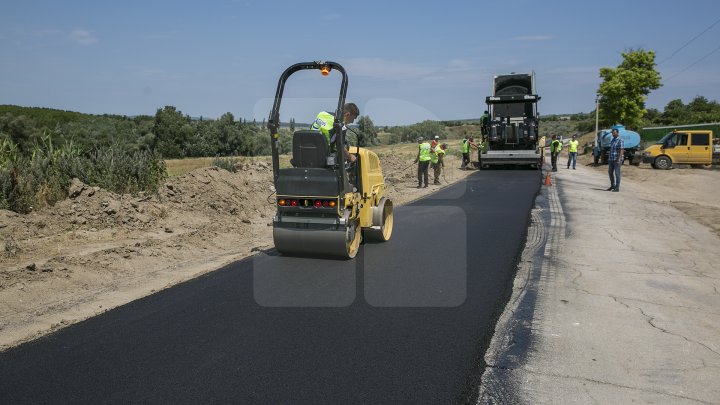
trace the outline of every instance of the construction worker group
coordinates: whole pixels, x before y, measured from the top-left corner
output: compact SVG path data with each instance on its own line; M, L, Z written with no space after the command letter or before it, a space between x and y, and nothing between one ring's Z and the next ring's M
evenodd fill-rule
M447 143L440 144L440 138L436 135L431 142L425 142L423 137L418 137L418 153L414 162L418 164L417 174L418 180L418 184L417 188L428 187L429 177L429 168L432 167L434 172L434 180L433 184L437 185L441 184L440 179L441 174L444 167L444 157L447 151L448 147Z

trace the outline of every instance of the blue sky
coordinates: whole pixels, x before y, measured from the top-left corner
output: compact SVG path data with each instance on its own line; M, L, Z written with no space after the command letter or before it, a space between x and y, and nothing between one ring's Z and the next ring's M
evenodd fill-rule
M267 118L279 76L286 67L301 61L330 60L343 64L349 75L348 101L354 101L378 125L408 124L428 119L446 120L476 118L483 112L493 74L536 71L540 114L561 114L592 111L601 67L616 67L622 60L621 51L640 48L656 51L664 86L649 95L646 106L661 109L674 98L687 103L698 95L720 101L720 0L530 1L386 1L362 0L338 2L229 0L219 1L4 1L0 13L0 104L46 107L96 114L150 115L169 104L189 115L216 118L228 111L238 118L261 120ZM338 74L325 78L314 72L301 72L292 76L286 89L281 119L308 123L319 109L334 109L339 86Z

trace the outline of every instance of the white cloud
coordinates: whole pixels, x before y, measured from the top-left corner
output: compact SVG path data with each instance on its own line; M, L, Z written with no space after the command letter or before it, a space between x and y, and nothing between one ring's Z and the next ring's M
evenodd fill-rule
M98 39L89 31L82 29L76 28L69 34L69 38L77 43L81 45L92 45L98 42Z
M519 41L543 41L553 39L556 37L552 35L534 35L532 36L522 36L511 38L512 40Z

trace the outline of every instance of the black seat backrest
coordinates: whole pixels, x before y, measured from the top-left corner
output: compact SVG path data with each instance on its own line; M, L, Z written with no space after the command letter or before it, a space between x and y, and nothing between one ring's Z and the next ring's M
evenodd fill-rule
M294 167L309 168L320 168L326 166L327 158L329 152L329 148L327 139L320 131L304 130L299 130L294 133L293 138L293 154L292 163Z

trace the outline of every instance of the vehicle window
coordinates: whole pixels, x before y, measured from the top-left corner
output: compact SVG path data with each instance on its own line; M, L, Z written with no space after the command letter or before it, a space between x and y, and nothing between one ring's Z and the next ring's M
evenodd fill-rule
M709 144L709 134L705 133L693 133L692 136L692 144L698 146L708 146Z
M661 144L661 145L668 141L670 141L673 137L673 132L668 132L670 133L665 134L662 138L657 141L656 144Z
M680 133L678 135L677 133L676 144L678 146L683 146L688 144L688 134Z

